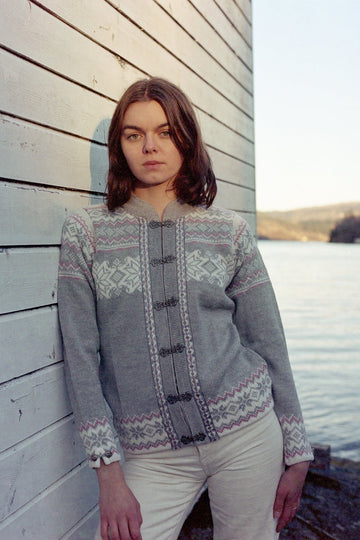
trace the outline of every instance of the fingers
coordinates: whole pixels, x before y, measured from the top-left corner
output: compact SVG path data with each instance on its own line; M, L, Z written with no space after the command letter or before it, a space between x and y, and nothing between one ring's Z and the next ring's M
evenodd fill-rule
M290 523L296 514L299 506L299 501L287 501L284 505L282 511L276 510L274 512L274 518L278 520L276 531L279 532L286 526Z
M117 521L113 521L109 523L104 520L101 524L101 536L102 540L142 540L140 529L142 522L141 513L132 519L130 517L128 522L126 519L122 520L118 523Z

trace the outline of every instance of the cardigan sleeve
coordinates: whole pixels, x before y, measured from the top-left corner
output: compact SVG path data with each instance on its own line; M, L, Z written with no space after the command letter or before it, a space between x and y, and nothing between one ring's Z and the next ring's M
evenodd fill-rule
M62 233L62 242L60 254L58 292L59 314L63 345L66 378L70 399L73 409L76 423L83 441L90 467L99 468L101 459L107 464L120 459L111 422L108 417L108 411L102 391L99 375L99 334L96 315L96 297L95 286L92 274L92 261L95 249L94 234L90 219L86 211L81 210L65 221Z
M244 220L236 215L234 228L235 268L235 274L227 292L235 304L234 320L239 333L242 345L256 352L267 364L272 384L274 407L282 429L284 444L284 457L286 465L291 465L298 462L312 460L313 456L311 446L307 438L299 402L288 357L284 333L277 304L271 283L252 233Z

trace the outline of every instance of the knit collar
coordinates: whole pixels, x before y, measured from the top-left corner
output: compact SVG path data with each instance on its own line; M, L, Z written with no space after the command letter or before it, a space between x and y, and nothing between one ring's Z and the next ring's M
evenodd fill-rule
M152 205L146 201L132 194L130 200L123 205L122 208L131 214L137 217L142 217L149 221L156 220L154 221L159 221L159 215ZM184 203L178 200L174 200L169 202L164 211L162 220L173 220L186 215L193 211L194 207L186 203Z

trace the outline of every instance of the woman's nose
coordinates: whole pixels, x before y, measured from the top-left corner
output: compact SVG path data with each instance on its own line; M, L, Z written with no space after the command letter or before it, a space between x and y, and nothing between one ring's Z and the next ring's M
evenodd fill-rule
M146 136L144 142L143 151L144 153L148 153L156 151L157 149L154 138L151 136Z

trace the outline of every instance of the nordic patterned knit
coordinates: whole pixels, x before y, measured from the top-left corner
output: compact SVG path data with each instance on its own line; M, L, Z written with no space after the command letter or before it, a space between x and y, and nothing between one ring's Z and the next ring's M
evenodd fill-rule
M270 281L252 235L245 221L234 212L213 207L206 209L173 201L166 207L162 222L151 205L133 195L128 203L112 212L102 205L81 210L66 220L63 231L59 277L59 309L68 386L76 420L91 467L99 467L101 458L106 464L119 459L115 438L117 434L124 451L134 454L211 443L233 430L240 430L261 418L274 408L283 431L285 463L289 465L312 458L311 448L307 440L287 353L282 326Z

